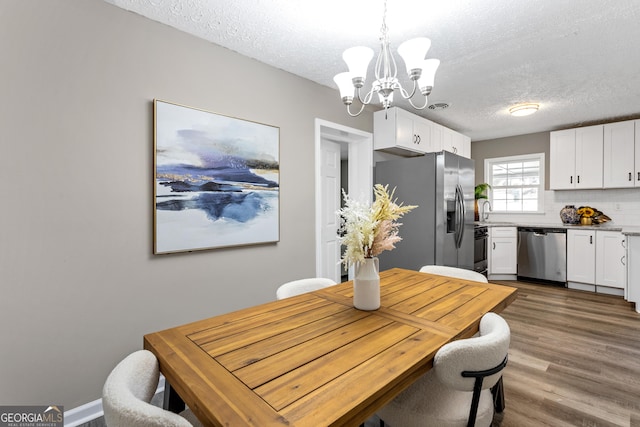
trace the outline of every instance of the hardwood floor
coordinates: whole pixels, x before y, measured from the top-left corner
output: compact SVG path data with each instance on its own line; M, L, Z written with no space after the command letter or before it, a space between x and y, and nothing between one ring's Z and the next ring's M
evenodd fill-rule
M621 298L550 286L507 281L494 281L498 283L519 288L518 298L502 314L511 327L511 343L509 353L509 362L504 374L506 411L494 417L493 427L560 426L640 426L640 314L636 313L632 305Z
M587 426L623 426L640 427L640 315L633 310L633 305L625 302L622 298L543 285L506 281L493 281L497 283L519 288L518 298L502 314L511 327L511 342L508 362L504 375L506 409L504 413L495 415L492 427ZM101 418L84 426L89 427L105 426ZM372 417L365 426L378 426L378 420Z

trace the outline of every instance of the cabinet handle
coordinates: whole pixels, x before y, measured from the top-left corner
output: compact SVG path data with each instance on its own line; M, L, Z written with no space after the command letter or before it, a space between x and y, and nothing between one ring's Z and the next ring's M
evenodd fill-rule
M493 244L493 250L495 250L496 246L494 241Z
M593 236L590 236L590 244L593 244Z
M573 184L573 176L570 176L570 183Z
M628 180L631 181L632 181L632 174L633 173L629 172L629 176Z
M580 177L578 174L577 178L577 182L579 185L580 181Z
M419 144L421 143L421 139L420 135L417 135L417 143Z
M640 172L637 173L638 177L637 175L637 180L640 181Z
M627 257L623 255L620 260L622 265L626 265L625 261L625 257Z
M625 239L622 239L621 242L621 246L624 248L626 248L625 243L626 243Z

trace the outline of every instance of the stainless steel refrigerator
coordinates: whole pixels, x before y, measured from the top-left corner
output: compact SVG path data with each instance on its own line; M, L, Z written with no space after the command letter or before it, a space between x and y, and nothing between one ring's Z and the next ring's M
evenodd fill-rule
M473 270L474 264L474 186L475 182L474 161L448 152L444 151L437 153L429 153L423 156L377 162L375 168L375 182L395 188L395 198L406 205L418 205L418 208L408 213L400 220L402 224L399 230L402 241L398 242L394 250L382 252L379 257L381 270L396 267L417 270L424 265L432 264L458 267Z

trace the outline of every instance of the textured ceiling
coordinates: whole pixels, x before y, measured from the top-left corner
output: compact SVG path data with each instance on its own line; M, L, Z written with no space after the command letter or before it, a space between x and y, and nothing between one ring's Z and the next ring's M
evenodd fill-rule
M393 51L403 40L424 35L433 41L427 57L441 60L429 104L445 102L451 106L444 110L423 110L420 115L468 135L475 141L551 130L620 119L640 117L640 0L389 0L387 22ZM104 0L110 3L189 33L276 67L335 89L332 76L347 69L341 58L342 50L355 45L368 45L377 52L383 5L383 0L321 0L313 2L302 0ZM507 108L519 102L535 102L541 105L539 113L526 117L510 117ZM401 81L406 81L402 64Z

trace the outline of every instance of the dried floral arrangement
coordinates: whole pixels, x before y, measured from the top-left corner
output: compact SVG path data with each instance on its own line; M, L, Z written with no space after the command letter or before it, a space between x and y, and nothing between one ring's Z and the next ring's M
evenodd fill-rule
M375 184L374 189L375 201L371 206L350 198L347 193L343 191L345 205L338 213L341 218L341 227L340 231L342 244L346 246L341 261L347 269L354 264L376 256L386 250L394 249L396 243L402 240L398 233L401 223L397 222L403 215L418 207L413 205L404 206L393 198L395 189L389 193L387 185Z

